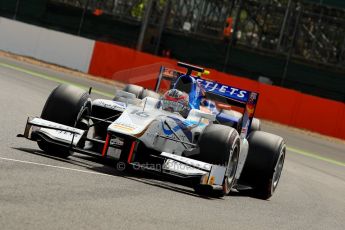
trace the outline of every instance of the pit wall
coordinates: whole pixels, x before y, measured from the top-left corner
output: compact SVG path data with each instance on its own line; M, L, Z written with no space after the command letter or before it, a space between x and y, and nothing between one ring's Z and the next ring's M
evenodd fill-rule
M297 91L269 85L223 73L215 70L211 70L211 74L205 77L219 82L241 88L259 92L260 97L256 113L257 117L296 127L343 139L345 139L345 103L329 100L301 93ZM139 67L150 66L148 69L156 68L156 72L158 73L160 65L155 63L161 63L167 66L176 67L176 60L159 57L145 53L135 51L135 50L115 45L100 42L96 42L89 70L90 74L141 85L147 88L153 88L155 84L157 75L153 76L149 75L149 69L145 74L145 69ZM132 72L141 72L139 75L147 76L142 79L135 81L137 75ZM132 68L132 71L127 70Z
M30 25L0 17L0 50L6 51L35 58L43 61L52 63L94 75L134 84L138 84L153 89L159 69L161 65L169 67L176 67L177 61L140 52L128 48L87 39ZM325 99L301 93L296 91L275 86L267 85L258 82L213 70L211 70L211 74L205 77L213 80L236 87L259 92L260 96L256 114L257 117L335 137L345 139L345 103Z

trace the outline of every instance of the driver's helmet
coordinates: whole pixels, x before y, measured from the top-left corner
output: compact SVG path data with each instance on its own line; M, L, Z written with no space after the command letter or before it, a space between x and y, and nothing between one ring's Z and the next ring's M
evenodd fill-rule
M162 96L161 103L161 108L164 110L181 114L183 117L187 117L190 109L189 106L189 96L187 93L180 91L176 89L170 89Z

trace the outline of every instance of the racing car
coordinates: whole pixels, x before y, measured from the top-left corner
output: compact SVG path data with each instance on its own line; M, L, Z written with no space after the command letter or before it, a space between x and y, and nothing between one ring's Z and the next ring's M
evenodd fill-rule
M62 157L67 157L74 152L109 159L133 169L138 169L188 180L198 194L213 194L228 195L233 189L250 188L255 196L264 199L270 198L276 189L283 169L286 149L284 138L260 130L260 121L254 117L256 105L259 97L258 93L233 87L209 80L204 79L199 75L205 72L203 68L179 62L179 66L186 69L186 73L161 66L154 90L149 90L137 85L127 85L121 90L117 90L112 100L100 99L90 100L91 88L88 92L72 85L61 84L51 92L44 106L40 117L28 117L24 133L18 136L37 142L40 149L47 153Z

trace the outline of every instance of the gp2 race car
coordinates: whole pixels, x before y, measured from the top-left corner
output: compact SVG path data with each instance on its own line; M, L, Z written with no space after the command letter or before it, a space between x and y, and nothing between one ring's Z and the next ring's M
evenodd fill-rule
M139 169L189 180L197 193L208 194L228 195L233 188L250 187L255 196L264 199L270 198L276 189L282 172L285 157L286 147L283 138L260 130L260 121L254 117L255 109L259 97L258 93L240 89L192 75L192 72L204 73L204 69L184 63L177 64L187 69L186 74L172 69L161 67L154 92L136 85L128 85L122 90L117 91L113 100L97 99L93 101L90 99L91 89L87 92L72 85L60 85L52 91L46 102L40 117L28 118L23 135L17 135L37 142L39 147L47 153L62 157L67 157L74 152L110 159L123 164L130 168ZM165 84L167 93L161 96Z

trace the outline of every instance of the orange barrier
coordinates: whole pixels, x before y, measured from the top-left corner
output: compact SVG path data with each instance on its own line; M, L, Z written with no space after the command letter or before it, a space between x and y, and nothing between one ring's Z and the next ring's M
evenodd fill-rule
M240 88L260 92L260 97L256 115L257 117L304 129L339 138L345 139L345 104L343 103L308 95L292 90L264 84L251 80L220 72L215 70L211 70L211 74L205 77L220 82ZM156 81L157 74L152 75L152 71L158 73L160 64L159 63L172 67L176 67L176 61L171 59L158 57L156 56L136 51L132 49L100 42L96 42L89 70L90 74L96 75L129 83L133 83L141 85L147 88L153 88Z
M344 139L345 139L345 104L343 107L342 118L343 119L339 121L340 125L339 126L339 134L336 136L341 138Z
M165 63L169 63L175 66L177 62L170 59L165 58L161 58L153 55L135 51L135 50L121 46L113 45L97 41L95 44L93 54L90 65L89 69L89 73L92 74L97 75L108 78L112 78L112 77L116 72L142 66L153 64L161 62Z
M299 98L303 95L293 90L283 88L269 85L260 84L259 94L260 93L259 103L257 107L257 116L270 120L276 121L283 124L291 125L293 118L293 113L298 103Z
M113 45L101 42L95 42L94 50L89 69L89 74L100 76L127 83L143 85L143 87L153 89L155 82L157 78L157 74L161 65L175 67L176 65L176 61L166 58L162 58L149 54L141 52L138 52L132 49L116 45Z
M345 104L334 101L316 97L314 96L304 94L299 100L298 106L293 114L294 118L291 124L293 126L310 130L325 134L332 136L343 138L345 139L343 133L342 135L341 127L344 126L345 119L344 114Z

